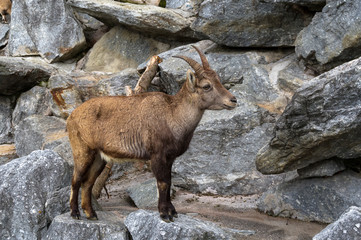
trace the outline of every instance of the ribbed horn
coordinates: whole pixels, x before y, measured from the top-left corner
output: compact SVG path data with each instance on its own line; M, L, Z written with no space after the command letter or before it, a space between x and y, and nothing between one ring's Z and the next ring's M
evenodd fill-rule
M182 59L185 61L193 68L198 79L202 79L203 78L204 70L203 68L199 63L192 59L188 57L180 55L175 55L177 56L172 56L174 57Z
M201 59L204 71L205 70L210 70L210 67L207 59L206 58L206 57L202 51L197 47L194 45L192 45L193 49L194 47L195 49L198 53Z

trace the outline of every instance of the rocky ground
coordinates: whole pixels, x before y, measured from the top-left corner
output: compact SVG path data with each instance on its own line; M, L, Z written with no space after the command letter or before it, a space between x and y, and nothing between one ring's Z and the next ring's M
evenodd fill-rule
M325 228L327 224L312 222L307 222L281 217L273 217L257 211L257 202L260 196L256 194L248 196L232 196L228 197L197 194L179 188L173 192L173 202L179 214L185 214L201 220L210 221L215 223L220 226L242 231L246 234L238 239L261 240L304 240L311 239L315 235ZM106 186L109 196L108 196L104 189L98 201L104 211L118 211L124 215L137 210L137 208L127 192L127 189L138 182L145 182L148 180L152 180L153 176L150 172L145 171L142 173L131 174L120 180L111 180ZM150 210L157 211L156 205L145 207Z

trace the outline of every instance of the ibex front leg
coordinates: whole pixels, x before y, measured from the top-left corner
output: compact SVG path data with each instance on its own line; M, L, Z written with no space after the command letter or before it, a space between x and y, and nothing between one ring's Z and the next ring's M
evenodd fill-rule
M174 206L171 202L170 194L171 188L171 170L173 161L168 161L164 158L152 158L151 163L151 167L154 174L157 180L157 186L159 195L158 200L158 208L160 215L161 219L166 222L172 222L174 217L178 216Z

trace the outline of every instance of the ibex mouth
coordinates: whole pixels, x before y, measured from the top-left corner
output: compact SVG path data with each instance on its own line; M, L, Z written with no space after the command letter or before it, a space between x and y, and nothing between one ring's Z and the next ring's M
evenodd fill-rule
M235 108L236 108L237 104L228 105L224 104L223 105L224 109L231 110Z

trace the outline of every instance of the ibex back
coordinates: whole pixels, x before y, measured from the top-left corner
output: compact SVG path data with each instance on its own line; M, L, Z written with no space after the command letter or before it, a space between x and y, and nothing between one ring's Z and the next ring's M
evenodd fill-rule
M82 198L81 205L88 219L98 219L92 207L91 200L92 188L96 179L102 171L107 161L115 161L126 158L150 160L152 172L156 178L159 193L158 208L161 218L165 221L171 221L178 215L170 199L171 177L171 170L174 160L186 151L192 138L193 133L206 109L218 110L235 108L237 100L230 92L223 87L216 72L210 68L206 57L198 48L194 47L200 55L203 66L192 59L184 56L175 56L186 61L195 71L188 70L186 81L179 92L173 96L158 92L143 93L131 96L100 97L89 100L74 110L66 122L74 158L74 170L70 200L71 216L78 219L80 215L78 207L78 196L80 185L82 189Z

